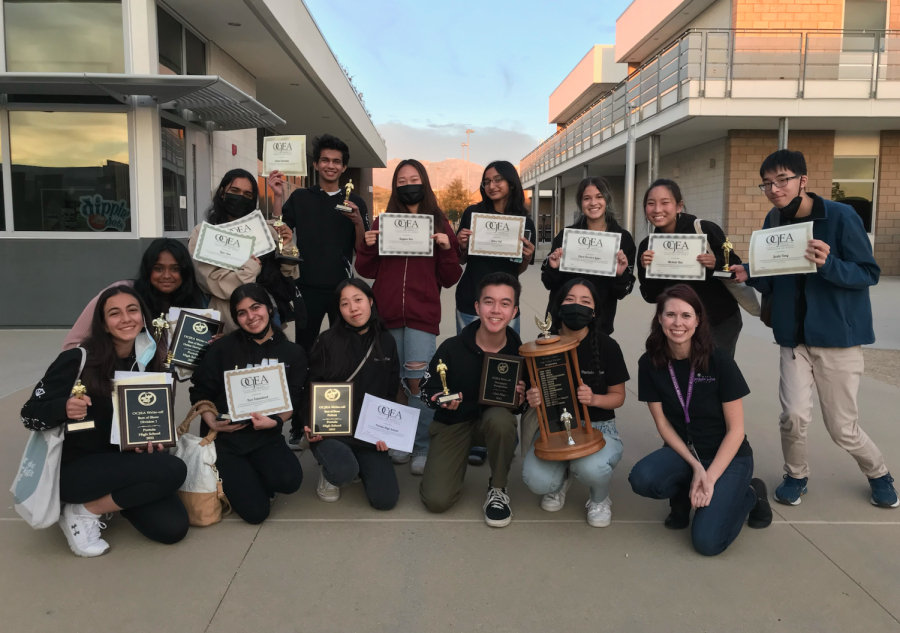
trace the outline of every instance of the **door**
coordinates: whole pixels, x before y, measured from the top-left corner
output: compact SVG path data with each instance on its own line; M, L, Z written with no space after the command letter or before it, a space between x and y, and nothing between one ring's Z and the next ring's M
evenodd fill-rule
M213 184L211 180L211 151L209 134L205 131L189 126L187 130L186 144L188 169L188 181L187 186L188 198L190 230L205 219L207 210L211 204Z

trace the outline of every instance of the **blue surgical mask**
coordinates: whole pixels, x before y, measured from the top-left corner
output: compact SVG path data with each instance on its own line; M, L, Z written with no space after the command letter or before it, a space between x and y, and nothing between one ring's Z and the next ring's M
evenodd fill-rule
M139 370L143 372L153 359L156 354L157 348L156 342L145 327L135 340L134 348L135 350L135 356L139 366Z

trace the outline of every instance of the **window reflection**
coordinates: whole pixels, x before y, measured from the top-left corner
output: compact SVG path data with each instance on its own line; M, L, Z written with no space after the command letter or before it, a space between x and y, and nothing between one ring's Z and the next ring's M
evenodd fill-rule
M187 196L185 128L165 118L161 118L162 179L163 183L163 199L164 231L187 231Z
M14 231L126 232L131 230L128 137L127 117L126 113L37 112L11 111L9 115L10 126L11 176Z

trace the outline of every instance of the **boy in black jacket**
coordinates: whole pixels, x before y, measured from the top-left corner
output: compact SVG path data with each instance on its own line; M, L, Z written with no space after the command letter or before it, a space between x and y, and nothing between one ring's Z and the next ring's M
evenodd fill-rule
M466 470L469 449L476 437L484 439L492 475L484 508L486 523L492 527L504 527L510 523L512 515L506 490L507 480L517 441L517 420L512 410L499 407L484 407L478 403L478 392L484 353L517 355L522 340L508 324L516 315L521 286L516 278L501 272L486 275L478 285L475 308L479 318L464 329L461 334L443 342L432 359L421 386L421 393L428 406L437 410L429 428L430 448L420 488L420 498L431 512L445 512L459 499ZM437 399L444 391L438 368L440 362L446 366L446 381L450 393L458 393L462 398L445 404L438 404ZM526 382L520 381L517 387L520 403L525 401Z

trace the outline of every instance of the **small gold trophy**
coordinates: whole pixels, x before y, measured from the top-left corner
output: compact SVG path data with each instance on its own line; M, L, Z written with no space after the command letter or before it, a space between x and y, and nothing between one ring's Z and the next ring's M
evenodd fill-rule
M87 420L83 417L77 420L66 423L66 433L91 430L95 428L95 422L92 420ZM76 382L71 391L71 396L80 400L83 400L86 394L87 390L79 378Z
M278 231L278 237L277 254L276 259L280 261L282 260L287 262L296 264L304 261L299 256L299 249L294 245L289 243L286 247L282 236ZM280 215L273 224L277 232L277 228L285 225Z
M729 263L730 254L734 249L734 247L727 236L722 246L725 263L721 271L716 271L712 274L716 277L731 278L732 274Z
M349 199L354 186L351 178L345 186L346 193L345 198L343 204L338 205L334 208L344 213L352 213L353 209L348 206Z
M448 369L447 365L443 363L442 359L439 359L439 362L436 368L441 380L443 388L443 395L441 395L437 398L437 402L440 404L451 402L455 400L459 400L461 397L459 393L451 394L447 385L446 377Z
M553 343L560 340L560 336L551 334L550 330L552 326L552 320L551 316L548 312L544 321L542 321L535 315L535 322L541 333L536 340L536 343L542 345Z
M155 339L159 343L163 330L169 330L170 326L166 318L165 313L161 313L159 317L153 320L151 323L155 330Z
M572 423L572 415L563 407L563 411L560 416L560 420L564 425L566 430L567 438L567 443L569 446L573 446L576 444L573 438L571 433Z
M83 399L86 394L86 388L79 378L76 382L71 391L71 396L79 399Z

